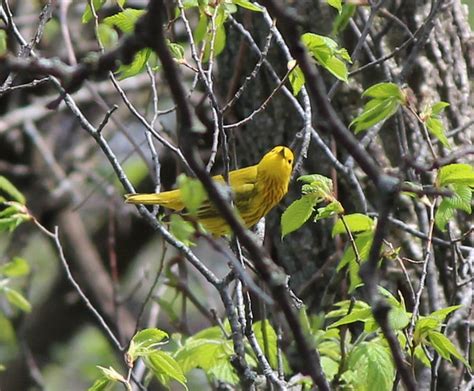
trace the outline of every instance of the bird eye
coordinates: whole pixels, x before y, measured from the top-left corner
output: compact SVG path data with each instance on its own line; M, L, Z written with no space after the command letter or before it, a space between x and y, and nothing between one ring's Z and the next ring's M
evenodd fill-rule
M291 164L292 162L292 160L290 159L288 159L288 163Z

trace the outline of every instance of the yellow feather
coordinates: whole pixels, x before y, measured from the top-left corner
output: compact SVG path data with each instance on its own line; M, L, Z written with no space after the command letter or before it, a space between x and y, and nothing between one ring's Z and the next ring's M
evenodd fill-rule
M278 146L263 156L258 164L229 172L229 180L234 196L235 205L246 228L254 225L272 209L283 197L287 192L293 164L293 153L288 147ZM181 197L181 193L178 189L161 193L139 194L132 194L126 195L126 202L136 204L157 204L173 210L180 211L184 209L184 204ZM224 220L209 201L205 201L198 211L197 218L207 230L215 235L224 235L229 233L230 229ZM212 177L216 182L223 183L224 178L220 175Z

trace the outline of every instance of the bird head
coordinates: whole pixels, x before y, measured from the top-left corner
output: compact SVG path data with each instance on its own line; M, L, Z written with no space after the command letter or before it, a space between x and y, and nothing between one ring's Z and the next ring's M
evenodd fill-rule
M294 156L292 151L288 148L284 146L275 146L272 150L265 154L258 164L257 167L259 175L264 175L268 177L280 177L282 180L285 179L289 180L292 171Z

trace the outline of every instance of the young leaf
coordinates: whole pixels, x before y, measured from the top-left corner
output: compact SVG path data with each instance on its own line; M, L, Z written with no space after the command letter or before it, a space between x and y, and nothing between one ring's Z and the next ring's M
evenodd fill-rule
M471 213L472 191L471 187L466 185L452 185L451 188L454 193L452 196L443 198L443 200L452 207L456 209L462 210L469 214Z
M17 214L6 218L0 218L0 232L2 232L6 231L11 232L15 230L18 226L24 222L32 218L28 215L22 214Z
M110 389L113 383L111 380L104 376L95 381L92 386L88 388L88 391L105 391Z
M342 10L342 0L327 0L328 5L329 5L337 9L339 13L340 14Z
M338 234L346 233L346 229L343 220L346 224L350 232L354 233L357 232L362 232L373 231L374 227L374 223L373 219L363 214L358 213L354 213L340 218L333 227L332 234L333 237Z
M356 6L351 4L345 3L342 8L342 10L340 14L336 17L333 23L332 30L332 35L335 36L337 35L345 29L349 23L350 20L354 14L356 10Z
M7 51L7 34L5 30L0 30L0 55L4 55Z
M391 98L385 99L374 99L368 102L364 107L362 113L351 122L350 127L355 126L355 130L354 128L356 134L362 131L367 129L376 124L391 117L398 109L400 105L397 99Z
M439 230L444 232L446 230L445 227L448 222L453 218L455 212L455 208L452 207L446 200L447 199L443 199L437 209L435 215L435 223L437 227Z
M330 217L336 214L344 213L344 210L340 202L336 200L323 207L317 209L317 211L316 215L314 219L315 222L322 219Z
M82 16L82 23L87 23L92 19L93 15L89 2L88 1L84 12ZM92 0L92 4L96 13L101 9L104 4L105 4L106 0Z
M111 381L116 382L125 383L127 382L125 378L112 367L107 368L99 366L96 367L103 373L104 377Z
M160 329L154 328L140 330L133 338L130 344L128 352L132 362L137 358L141 356L145 356L155 351L155 348L162 343L163 339L168 338L168 334Z
M451 356L455 357L462 362L465 366L470 367L468 363L465 359L459 352L453 343L443 334L439 332L435 331L430 331L428 334L428 338L430 343L433 347L438 353L442 357L450 362L451 362Z
M32 307L31 306L31 305L25 297L19 292L11 288L5 287L4 286L3 290L8 301L13 305L25 312L31 312Z
M299 95L298 94L301 90L304 85L305 81L305 78L303 73L300 67L296 65L291 71L288 77L292 88L293 94L295 96ZM291 61L288 65L289 69L291 69L292 65L290 65Z
M415 325L415 329L413 339L415 345L419 345L425 338L430 331L435 331L439 329L442 323L437 319L429 317L420 317L417 321Z
M429 315L430 318L434 318L440 320L438 321L443 322L447 316L448 315L452 312L453 312L462 307L462 305L456 305L454 306L450 306L445 308L441 308L440 310L435 311L430 314Z
M450 105L449 103L442 101L436 103L431 107L431 111L432 115L439 115L444 109Z
M369 308L364 308L362 309L354 310L349 314L343 317L343 318L336 322L329 325L328 328L333 328L352 323L360 321L361 322L365 322L370 319L372 318L372 310Z
M170 218L170 231L176 239L182 242L187 246L196 245L191 239L195 232L194 226L189 222L184 220L181 216L176 214L172 214Z
M235 372L234 368L233 368L231 363L227 360L221 361L216 365L211 368L207 373L210 377L219 381L227 383L233 385L237 385L239 382L239 378Z
M301 38L302 41L313 57L320 65L331 73L337 78L343 81L347 82L348 71L344 61L350 61L350 57L346 51L341 51L335 41L328 37L312 33L304 33Z
M119 77L119 81L136 75L144 71L147 62L152 54L152 49L146 48L141 50L136 53L132 62L127 65L123 64L117 69L116 73Z
M457 163L444 166L439 170L438 174L437 183L442 187L451 184L460 184L470 186L474 186L474 167L468 164L463 164Z
M25 259L18 257L14 257L11 261L4 264L0 266L0 275L3 275L7 277L18 277L23 276L29 273L30 269L29 265Z
M444 126L442 122L439 118L431 117L426 120L426 126L429 132L435 136L446 148L451 148L451 146L448 139L445 134Z
M252 11L259 12L263 12L263 10L259 5L251 3L250 1L246 0L233 0L233 3L241 7Z
M134 31L135 24L139 18L141 16L146 12L143 10L134 9L130 8L126 8L126 9L118 13L104 19L103 23L104 23L110 26L115 26L120 30L125 33L130 33Z
M309 218L313 212L313 208L315 204L315 198L311 195L303 195L301 198L295 201L286 209L281 218L282 238L301 227Z
M379 339L375 339L368 342L362 342L353 349L348 358L348 368L356 375L352 380L351 385L358 390L367 390L388 391L392 390L393 383L395 376L395 370L390 351L384 346Z
M369 97L379 99L394 98L402 102L404 101L405 97L403 93L396 83L378 83L368 88L363 92L362 97Z
M264 321L258 321L253 324L253 329L257 340L263 352L264 350L268 355L267 357L270 364L273 369L276 369L278 365L277 348L277 336L275 331L269 321L265 319Z
M23 195L8 179L3 176L0 176L0 190L10 196L12 200L16 201L21 204L25 206L26 201L24 196Z
M367 260L373 238L373 233L371 232L358 235L355 240L355 244L357 248L361 261ZM352 245L348 246L341 259L338 265L336 270L339 271L348 264L353 263L357 263L355 254Z
M155 376L166 385L168 384L170 380L175 380L182 384L187 390L186 381L187 381L182 369L178 363L169 353L160 351L156 351L145 358L146 366L152 371Z
M322 355L321 360L321 365L324 373L328 381L332 381L332 380L338 372L339 368L339 363L336 361L328 357ZM301 388L304 389L306 388Z

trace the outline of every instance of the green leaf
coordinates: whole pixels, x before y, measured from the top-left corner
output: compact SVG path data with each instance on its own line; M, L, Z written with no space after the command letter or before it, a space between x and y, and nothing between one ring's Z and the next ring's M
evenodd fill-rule
M348 368L355 375L351 380L351 384L356 390L365 391L371 391L375 390L380 391L388 391L392 390L393 383L395 376L395 370L390 351L383 345L380 339L375 339L368 342L362 342L353 349L348 358Z
M200 17L200 18L196 27L194 30L193 35L194 40L196 45L202 42L204 39L207 33L208 29L208 18L206 14L201 12Z
M229 361L220 361L217 365L213 366L207 373L210 377L219 381L222 382L228 383L232 385L236 385L239 383L239 379L233 368L233 367Z
M445 186L451 184L459 184L471 186L474 186L474 168L472 165L466 164L457 163L444 166L439 170L437 181L440 186Z
M456 209L462 210L469 214L471 213L472 190L469 186L463 185L452 185L451 188L454 192L453 196L443 198L443 200L452 207Z
M127 382L125 378L112 367L107 368L99 366L96 367L103 373L104 377L111 381L116 382L125 383Z
M88 388L88 391L105 391L110 390L113 384L113 382L106 377L104 376L95 381L92 386Z
M310 175L306 175L300 177L297 179L309 185L304 185L302 190L304 194L315 193L319 197L323 199L326 198L331 198L333 190L333 184L331 179L327 177L317 174Z
M105 48L110 48L114 46L118 41L118 35L116 30L110 26L104 23L100 23L98 27L98 36L100 41Z
M342 0L327 0L328 5L329 5L337 9L339 13L340 14L342 10Z
M19 225L26 221L30 220L32 218L28 215L22 214L18 214L5 218L0 218L0 232L4 232L6 231L11 232L15 230Z
M344 210L340 202L338 201L334 201L321 208L318 208L317 211L314 221L316 222L316 221L336 215L344 212Z
M357 248L361 261L367 260L373 238L373 232L363 234L359 235L355 239L355 244ZM348 246L341 259L338 265L336 270L339 271L348 264L353 263L357 263L355 254L352 245L348 245Z
M305 78L303 73L300 67L298 66L297 66L293 68L288 77L292 88L293 94L296 97L301 90L304 85L305 81Z
M195 243L191 240L195 232L195 229L192 223L184 220L181 216L176 214L172 214L170 218L170 231L175 238L181 242L188 246L195 245Z
M341 217L336 223L333 228L332 233L332 237L338 234L346 233L346 229L344 225L343 220L346 224L349 231L353 233L358 232L364 232L373 231L375 223L374 223L373 219L363 214L358 213L354 213Z
M425 366L429 368L431 367L431 362L425 351L421 345L417 345L415 349L415 357Z
M430 314L429 315L430 318L434 318L440 320L438 321L443 322L447 316L448 315L452 312L453 312L462 307L462 305L454 305L456 306L451 306L435 311Z
M0 55L2 55L6 54L8 49L7 42L7 34L5 30L0 30Z
M217 57L224 49L226 44L226 35L225 26L222 24L218 24L216 27L216 31L215 35L214 42L213 58ZM203 62L208 62L210 58L211 52L211 43L212 35L210 30L209 30L206 42L206 46L204 50Z
M442 122L439 118L437 118L431 117L426 120L426 126L429 132L435 136L443 145L444 146L448 148L452 148L445 134L444 126Z
M339 49L337 42L328 37L312 33L306 33L302 35L301 39L303 43L307 48L313 57L320 65L331 73L337 78L343 81L347 82L348 71L345 63L343 62L351 59L347 51Z
M208 197L200 181L195 179L190 178L182 174L177 178L178 184L180 189L183 202L188 210L191 214L195 214L204 201Z
M126 9L118 13L104 19L103 23L107 25L116 27L120 30L125 33L133 33L135 25L137 21L145 12L144 10L133 9L131 8L126 8Z
M347 83L348 81L348 72L346 64L338 58L334 56L327 56L324 51L315 50L317 54L316 58L321 65L338 79Z
M368 88L363 92L362 97L369 97L377 99L395 98L401 102L405 101L405 96L397 84L393 83L378 83Z
M400 105L399 101L394 98L389 98L385 99L374 99L368 102L364 107L362 113L351 122L350 127L355 126L355 133L365 130L378 123L391 117L398 109Z
M82 23L87 23L92 19L93 15L89 2L88 4L88 1L84 12L82 16ZM105 4L106 0L92 0L92 2L95 12L99 11L102 7Z
M0 274L9 277L18 277L23 276L29 273L30 269L29 265L25 259L18 257L14 257L11 261L4 264L0 266Z
M19 292L13 289L8 287L4 287L3 290L8 301L13 305L25 312L31 312L31 308L32 309L31 305L25 297Z
M262 351L268 354L267 357L271 367L274 369L276 369L278 365L277 350L277 336L275 330L267 319L263 321L258 321L253 324L253 330L258 343L261 347Z
M282 238L288 234L300 228L309 218L313 212L313 208L315 204L315 197L308 195L303 195L301 198L295 201L286 209L281 218Z
M5 193L9 196L10 196L12 200L16 201L21 204L25 206L26 201L25 197L23 195L8 179L3 176L0 176L0 191L4 192Z
M370 319L372 318L372 312L371 308L363 308L361 309L355 309L349 314L345 316L341 319L338 321L329 325L328 328L333 328L352 323L360 321L361 322L365 322Z
M350 20L354 14L356 10L356 6L351 4L345 4L343 5L341 13L336 17L333 23L332 30L332 35L335 36L337 35L345 29L349 23Z
M463 363L466 367L470 368L469 364L463 356L459 352L453 343L443 334L439 332L435 331L430 331L428 334L428 338L430 343L433 347L438 353L442 357L450 362L451 362L451 356L455 357Z
M435 214L435 223L437 227L439 230L444 232L446 229L445 227L448 222L453 218L455 212L455 208L452 207L446 200L444 198L438 207Z
M440 327L442 322L437 319L429 317L420 317L416 322L415 326L415 330L413 336L413 340L415 345L419 345L424 339L430 331L437 331Z
M164 331L157 328L147 328L149 329L144 329L138 332L133 338L134 344L141 345L145 347L152 347L158 344L164 340L168 338L168 334Z
M162 344L163 339L168 338L168 334L160 329L154 328L140 330L133 338L130 344L128 352L132 362L136 360L138 357L147 355L154 352L156 347Z
M116 73L119 77L119 81L136 75L144 71L147 62L152 54L152 50L148 48L144 49L140 50L136 53L132 62L128 65L123 64L117 69Z
M233 0L233 3L241 7L252 11L259 12L263 12L263 9L259 5L251 3L250 1L246 0Z
M321 360L321 365L324 373L328 381L332 381L335 376L338 372L339 368L339 363L336 361L328 357L322 355Z
M450 105L449 103L442 101L436 103L431 107L431 111L432 115L439 115L444 109Z
M178 62L184 59L184 49L182 45L168 41L168 43L167 41L168 47L174 59L178 61Z
M156 351L145 358L145 364L153 373L164 385L168 385L171 380L175 380L181 384L187 389L186 382L187 381L182 369L178 363L169 353L160 351Z
M228 360L233 351L232 347L229 345L228 341L205 338L195 338L195 336L186 341L183 347L178 350L174 356L177 361L180 365L185 373L194 368L201 368L207 372L213 367L217 365L219 362Z

